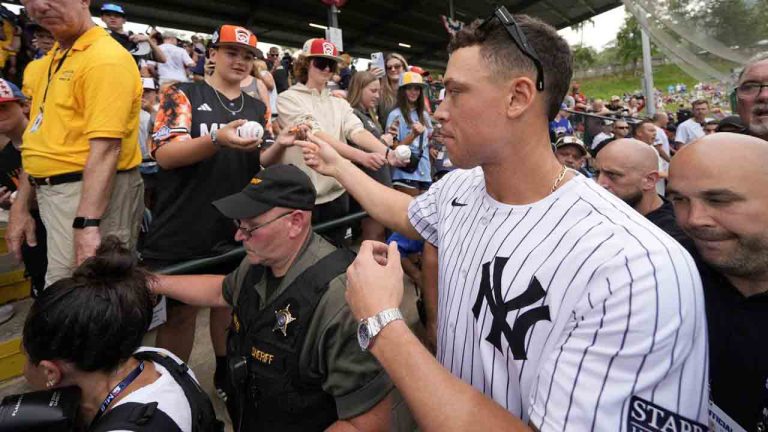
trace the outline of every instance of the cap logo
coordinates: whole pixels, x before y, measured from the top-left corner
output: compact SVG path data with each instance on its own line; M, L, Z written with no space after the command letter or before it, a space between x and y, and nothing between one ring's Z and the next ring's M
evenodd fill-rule
M325 41L322 45L323 53L326 55L333 56L334 54L334 46L330 43Z
M0 80L0 97L5 98L14 98L13 92L10 87L6 82L5 80Z
M262 179L255 177L250 181L251 186L252 185L257 185L261 183L262 181Z
M251 33L247 30L243 28L237 28L235 29L235 33L236 41L239 43L250 45L250 39Z

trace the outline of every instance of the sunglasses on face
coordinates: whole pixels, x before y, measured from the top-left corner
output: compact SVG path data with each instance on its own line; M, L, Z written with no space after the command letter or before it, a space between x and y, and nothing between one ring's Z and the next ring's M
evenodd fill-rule
M334 60L322 57L316 57L311 61L315 67L320 70L324 70L327 68L332 72L336 71L337 62Z
M493 14L478 27L482 28L494 19L498 19L504 26L512 40L521 52L533 62L537 72L536 86L539 91L544 91L544 76L542 63L534 49L529 43L524 33L514 19L512 14L503 5L495 10Z
M399 64L395 64L387 65L386 68L388 70L399 70L403 69L403 68L402 64L401 64L397 63Z

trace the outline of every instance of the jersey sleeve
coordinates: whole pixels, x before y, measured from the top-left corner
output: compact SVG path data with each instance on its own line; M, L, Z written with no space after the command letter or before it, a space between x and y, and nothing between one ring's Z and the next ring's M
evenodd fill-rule
M170 141L187 140L191 138L192 113L192 105L187 95L180 89L176 86L170 86L162 92L160 100L160 108L156 116L152 138L151 152L153 156L158 148Z
M553 350L543 358L530 395L529 422L541 431L583 430L662 431L668 422L675 425L677 430L707 430L700 424L706 416L707 396L707 367L703 300L697 307L694 292L701 289L701 283L691 260L676 250L670 258L678 263L690 261L690 268L684 264L673 271L674 264L657 264L660 256L645 256L645 252L641 251L630 255L620 252L593 271L584 294L575 307Z
M439 204L440 192L445 181L441 181L434 184L424 193L413 200L408 209L408 216L411 224L421 237L433 245L439 247Z

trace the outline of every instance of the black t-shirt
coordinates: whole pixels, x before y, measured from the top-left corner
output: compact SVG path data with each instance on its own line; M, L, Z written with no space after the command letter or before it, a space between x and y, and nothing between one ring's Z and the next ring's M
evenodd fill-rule
M21 154L14 146L12 142L8 142L0 152L0 186L4 186L9 190L13 191L17 190L19 178L21 170Z
M698 256L694 243L683 231L678 225L675 217L673 204L669 201L661 197L663 201L663 205L649 214L645 217L676 240L694 257Z
M146 237L142 253L144 257L155 260L180 261L217 255L230 250L238 245L234 239L235 227L231 220L225 218L211 205L213 201L241 191L260 170L259 151L247 152L221 147L212 157L189 166L168 170L160 168L156 176L156 195L152 210L153 219ZM198 138L235 120L244 119L266 124L266 105L242 92L241 97L231 101L219 94L205 82L179 84L171 87L162 94L160 109L156 118L152 151L172 140L181 140Z
M283 66L279 66L276 70L272 72L273 78L275 82L276 89L279 94L286 90L290 87L289 82L288 76L288 72Z
M745 298L725 277L703 264L699 264L705 293L709 338L710 368L710 395L712 402L749 432L757 429L758 422L763 419L762 411L768 408L768 337L768 292Z

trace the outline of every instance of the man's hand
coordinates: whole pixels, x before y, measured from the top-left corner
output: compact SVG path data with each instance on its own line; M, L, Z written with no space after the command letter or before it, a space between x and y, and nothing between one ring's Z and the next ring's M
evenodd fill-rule
M149 41L150 37L148 35L144 34L137 33L130 36L129 39L132 42L136 43Z
M287 148L293 146L297 140L306 140L311 130L309 125L305 124L300 124L290 128L282 128L277 136L275 140L276 144ZM272 123L277 125L278 122Z
M0 190L0 208L5 209L10 209L11 203L12 205L11 197L13 192L1 185Z
M238 136L237 132L237 128L245 124L248 120L241 119L229 123L225 126L217 130L217 144L237 150L249 152L255 151L259 149L262 143L262 139L248 139Z
M13 207L10 213L9 220L5 235L6 242L10 250L14 255L19 263L23 260L21 251L24 241L31 247L37 246L36 235L36 223L29 212L24 210L14 210Z
M298 140L294 143L302 147L305 163L311 168L323 175L335 177L337 174L339 166L345 161L331 145L311 133L306 140Z
M387 162L387 160L383 154L375 153L369 153L363 152L359 160L354 161L359 164L373 171L376 171L382 168Z
M430 147L429 149L429 153L432 159L435 160L436 160L439 154L439 153L438 149L434 147Z
M365 319L375 315L386 309L398 308L402 302L403 292L403 272L400 255L395 242L390 243L389 246L383 243L372 241L364 241L361 246L357 257L347 271L347 282L346 299L356 319Z
M82 229L74 229L75 266L79 266L84 261L91 256L95 255L96 251L100 244L101 239L100 232L98 227L89 227Z

